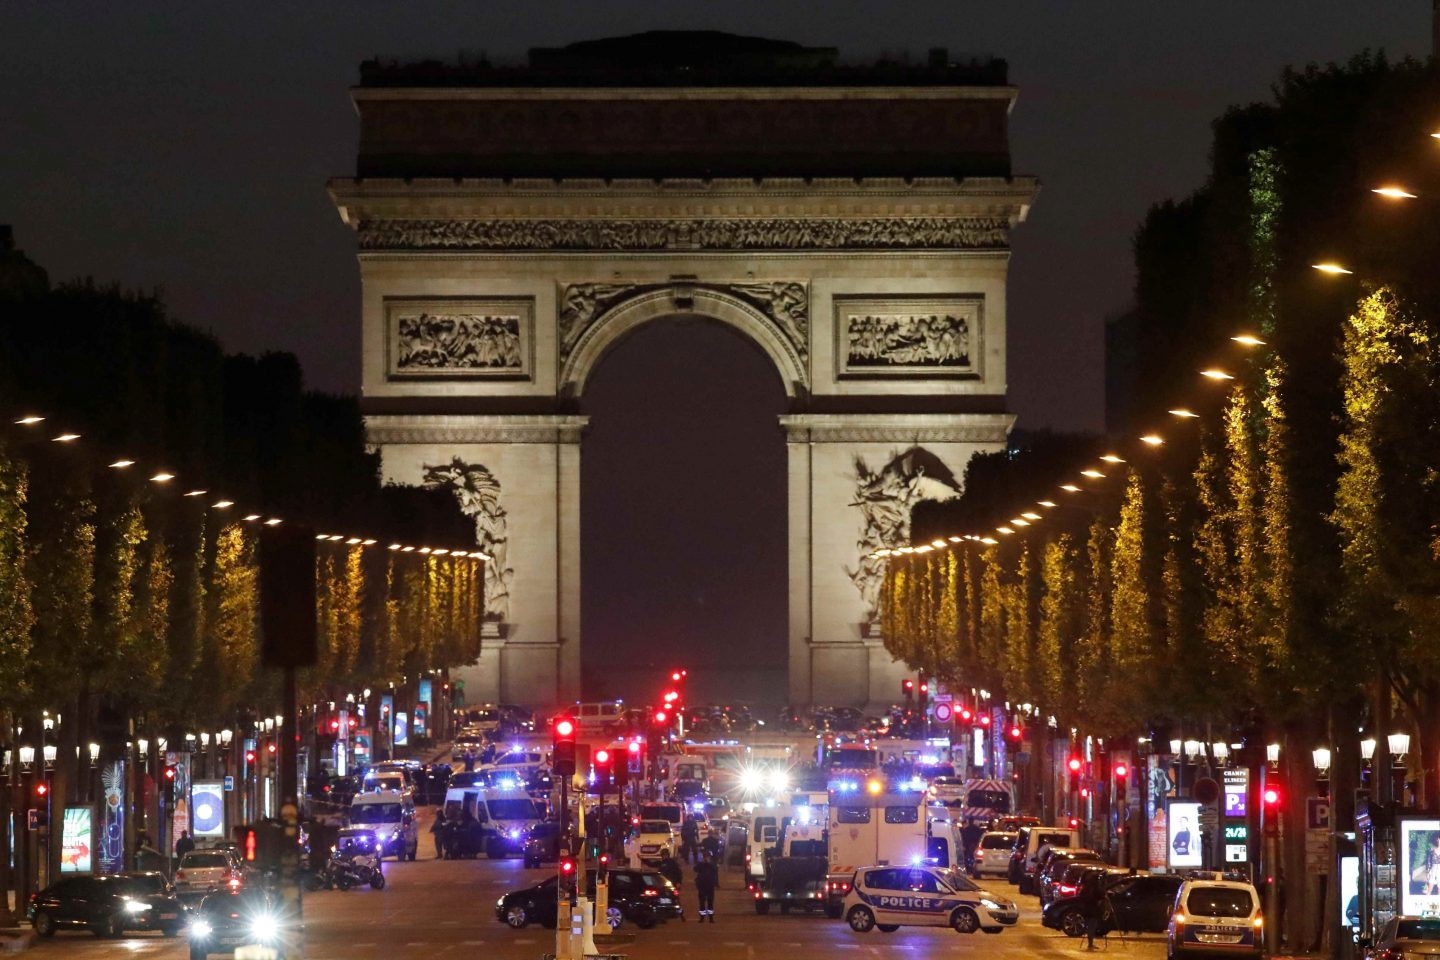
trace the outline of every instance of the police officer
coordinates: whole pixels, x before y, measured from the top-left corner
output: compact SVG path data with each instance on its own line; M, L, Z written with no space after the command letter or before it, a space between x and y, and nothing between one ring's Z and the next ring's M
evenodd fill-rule
M701 924L707 921L714 924L714 899L719 877L719 869L713 854L706 852L694 868L695 882L699 904L698 913Z

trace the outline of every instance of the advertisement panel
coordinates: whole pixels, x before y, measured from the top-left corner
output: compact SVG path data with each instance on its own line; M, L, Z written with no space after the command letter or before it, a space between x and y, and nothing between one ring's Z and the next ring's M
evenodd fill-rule
M126 807L123 801L126 775L124 761L117 760L103 766L101 770L101 782L104 814L97 840L98 850L98 873L116 873L125 869L125 849L124 844Z
M1359 927L1359 858L1355 856L1342 856L1339 862L1340 897L1339 902L1340 913L1339 922L1342 927L1354 929Z
M62 825L60 870L61 874L80 873L92 872L93 831L93 808L88 806L68 806L64 808Z
M394 724L393 743L397 746L401 746L408 745L409 733L408 717L406 711L396 711L394 714Z
M1168 865L1173 870L1203 866L1202 849L1198 829L1201 804L1189 801L1171 801L1168 805Z
M222 780L193 781L191 798L192 818L192 837L224 838L226 834L224 808L224 785Z
M1400 863L1401 913L1405 915L1433 915L1440 912L1440 820L1407 820L1400 824Z

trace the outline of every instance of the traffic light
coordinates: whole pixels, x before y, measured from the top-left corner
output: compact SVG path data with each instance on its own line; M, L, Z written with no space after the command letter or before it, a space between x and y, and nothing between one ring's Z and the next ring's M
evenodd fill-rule
M919 677L917 690L918 696L918 704L921 710L924 710L927 704L930 686L927 679L923 673Z
M614 752L608 749L602 748L595 751L592 757L596 788L601 792L614 787Z
M617 756L614 766L614 782L617 789L622 789L629 783L632 772L638 774L642 768L642 757L641 744L637 741L633 740L628 743L624 752Z
M915 683L913 679L906 678L901 681L902 695L908 701L913 698Z
M1267 812L1273 813L1278 812L1283 799L1281 787L1278 783L1272 782L1267 784L1262 793L1262 803Z
M1112 765L1112 773L1117 803L1124 804L1126 797L1126 791L1129 772L1128 766L1122 762L1118 762Z
M972 709L966 704L962 703L957 712L957 716L960 722L966 724L974 723L975 715Z
M558 777L572 777L576 771L576 745L577 725L574 719L567 715L556 716L552 722L553 741L552 746L552 772Z
M1071 815L1068 819L1068 825L1070 829L1075 830L1079 829L1081 821L1079 817Z
M656 727L663 728L667 726L669 722L669 713L663 709L659 709L655 711L652 719Z
M1080 788L1080 774L1083 767L1083 761L1081 757L1073 755L1068 758L1066 766L1068 771L1069 790L1073 793L1077 792Z
M43 800L48 798L50 787L47 780L42 779L36 781L34 785L34 792L37 799Z
M1007 733L1008 738L1013 742L1018 743L1023 739L1024 730L1018 720L1012 720L1008 728Z
M243 860L247 863L253 863L257 861L259 852L259 843L256 828L249 825L237 827L237 839Z
M173 804L175 793L177 774L177 767L173 764L167 764L164 768L162 775L165 794L167 801Z

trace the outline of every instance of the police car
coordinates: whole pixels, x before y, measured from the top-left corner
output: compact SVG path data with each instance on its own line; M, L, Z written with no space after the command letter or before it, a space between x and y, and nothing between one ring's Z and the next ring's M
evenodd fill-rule
M1251 884L1217 879L1191 879L1185 881L1177 892L1167 931L1167 960L1186 960L1206 954L1214 954L1258 960L1262 956L1264 944L1264 926L1258 893Z
M949 926L962 933L972 933L978 930L997 935L1004 927L1016 924L1019 916L1018 907L1013 901L986 891L954 869L917 865L867 867L856 871L854 883L843 904L843 915L853 931L866 932L875 926L884 932L892 932L903 925Z

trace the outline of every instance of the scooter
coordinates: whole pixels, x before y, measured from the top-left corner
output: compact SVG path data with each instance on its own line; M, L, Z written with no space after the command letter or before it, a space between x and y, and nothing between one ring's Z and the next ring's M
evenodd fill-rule
M386 880L377 857L369 855L358 855L352 858L334 858L331 865L335 886L341 890L347 890L352 886L368 884L375 890L382 890L385 886Z

